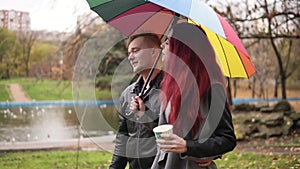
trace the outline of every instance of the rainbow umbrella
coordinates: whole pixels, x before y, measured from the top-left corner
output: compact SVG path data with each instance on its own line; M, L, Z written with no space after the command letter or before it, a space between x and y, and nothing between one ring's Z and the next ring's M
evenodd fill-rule
M233 77L249 78L254 74L256 70L244 46L233 29L226 20L219 15L210 7L204 3L197 0L185 0L183 1L173 0L99 0L87 0L91 9L97 13L102 19L120 31L127 36L143 31L147 31L156 33L162 35L164 34L172 23L175 16L183 16L188 19L190 23L195 24L202 27L205 31L215 51L218 64L219 64L225 76L235 78Z

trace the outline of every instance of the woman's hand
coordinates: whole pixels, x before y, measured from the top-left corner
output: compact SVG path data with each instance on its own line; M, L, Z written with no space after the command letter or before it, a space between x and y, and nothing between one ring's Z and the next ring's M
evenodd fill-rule
M183 138L180 137L175 134L161 134L160 136L162 139L157 140L157 144L160 148L162 150L166 152L183 153L185 153L187 151L186 142Z
M131 110L135 112L136 116L141 117L144 113L145 109L145 105L141 98L137 96L133 97L132 96L130 107Z
M162 134L160 135L161 139L157 140L157 144L160 148L162 150L166 152L183 153L184 153L187 151L186 142L183 138L180 137L175 134ZM196 162L200 167L206 167L210 165L213 160L213 158L207 158L205 159L193 159L192 161Z

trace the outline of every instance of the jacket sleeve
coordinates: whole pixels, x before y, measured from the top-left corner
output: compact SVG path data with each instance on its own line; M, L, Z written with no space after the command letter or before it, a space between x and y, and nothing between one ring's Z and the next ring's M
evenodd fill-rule
M119 116L119 121L118 130L116 136L116 140L114 152L111 163L109 168L112 169L125 169L127 163L126 150L126 145L128 138L128 131L127 127L126 118L121 114L124 114L125 108L126 108L128 103L124 102L124 99L120 99Z
M115 154L113 154L112 161L109 167L109 169L125 169L127 162L127 158L125 157L119 156Z
M232 122L232 117L228 105L226 101L226 96L223 87L217 87L221 85L216 85L218 86L213 86L215 91L214 93L218 96L213 99L209 99L211 100L210 106L210 110L219 109L212 106L225 108L224 109L220 119L215 121L211 120L207 123L210 124L216 123L219 121L216 128L212 133L210 137L207 138L200 138L204 141L198 140L187 140L187 151L185 155L199 158L206 157L220 156L225 153L231 151L235 148L236 144L236 139L234 131L233 123ZM217 102L219 106L215 106ZM209 113L214 113L213 111ZM201 137L201 133L200 136Z

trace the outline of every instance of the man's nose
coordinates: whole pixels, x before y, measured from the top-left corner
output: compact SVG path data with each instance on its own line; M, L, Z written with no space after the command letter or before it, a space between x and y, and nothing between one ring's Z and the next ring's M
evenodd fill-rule
M160 45L160 46L163 50L165 46L165 42L164 42Z
M134 58L132 53L128 54L128 58L127 56L128 60L133 60Z

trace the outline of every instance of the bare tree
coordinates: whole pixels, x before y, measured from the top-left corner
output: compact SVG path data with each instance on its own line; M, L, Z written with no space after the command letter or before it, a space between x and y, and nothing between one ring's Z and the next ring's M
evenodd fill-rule
M30 67L29 66L31 54L31 50L33 46L36 39L36 35L34 31L30 31L30 32L20 34L19 36L19 40L21 45L22 50L21 54L25 65L25 73L26 77L29 77L29 71Z
M250 40L255 43L249 43L250 46L263 39L267 39L270 43L278 64L279 80L281 85L282 99L287 99L286 90L286 80L296 71L297 67L293 63L298 62L299 57L292 57L292 49L294 40L300 39L300 35L297 33L300 27L300 13L299 15L300 6L299 2L295 0L246 0L241 1L228 1L222 4L222 5L227 7L223 9L215 8L220 14L228 18L237 31L239 36L242 39Z

